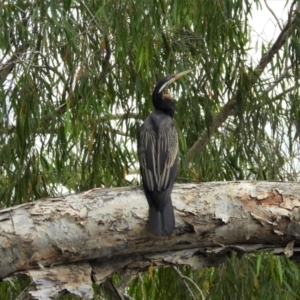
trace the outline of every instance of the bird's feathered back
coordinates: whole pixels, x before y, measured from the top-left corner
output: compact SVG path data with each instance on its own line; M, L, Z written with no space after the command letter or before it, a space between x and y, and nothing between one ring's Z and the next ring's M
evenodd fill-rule
M171 117L158 110L154 110L146 119L140 130L138 150L141 172L145 192L150 208L150 228L152 232L157 235L168 235L172 233L175 225L174 214L170 195L171 195L173 185L176 177L177 165L177 159L178 139L177 132Z

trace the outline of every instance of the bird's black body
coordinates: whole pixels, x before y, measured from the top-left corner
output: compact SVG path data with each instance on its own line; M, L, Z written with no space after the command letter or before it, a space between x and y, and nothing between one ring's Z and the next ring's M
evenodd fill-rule
M176 176L177 166L178 138L176 130L173 121L175 110L174 102L170 95L165 95L164 91L169 84L189 72L189 70L175 75L169 75L159 80L152 94L152 98L155 109L146 119L141 127L138 140L138 153L145 194L149 205L149 225L151 232L155 235L162 236L171 235L175 227L175 221L174 212L171 199L171 193Z
M176 175L177 165L177 154L178 144L177 133L171 117L159 110L154 110L146 119L140 130L139 145L139 157L144 189L149 206L149 224L151 232L156 235L170 235L173 231L175 224L174 213L171 198L171 193Z

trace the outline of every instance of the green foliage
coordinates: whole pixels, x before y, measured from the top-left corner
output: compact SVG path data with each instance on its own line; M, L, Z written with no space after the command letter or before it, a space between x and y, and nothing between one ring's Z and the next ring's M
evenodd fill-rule
M300 295L300 290L297 283L299 279L299 268L292 262L283 256L275 256L271 254L260 252L261 253L245 255L241 260L234 256L224 264L215 269L210 280L210 286L208 299L293 299L298 299Z
M201 299L201 293L199 294L198 288L195 288L195 285L200 283L198 273L193 271L187 267L181 267L179 272L184 276L188 277L191 281L186 283L184 279L180 278L177 272L172 268L164 268L158 269L153 272L153 276L149 276L149 272L142 277L135 279L129 287L128 290L128 295L136 299L195 299L192 297L196 296L196 299ZM195 284L191 283L193 280ZM174 286L174 281L176 283Z
M30 281L29 277L23 276L14 276L7 281L1 282L0 289L0 299L7 300L12 299L16 299L20 292L26 288L30 282Z
M274 78L280 76L286 60L280 56L275 57L269 70L269 75L252 88L250 84L251 73L254 69L248 55L250 37L248 19L253 7L252 1L227 0L223 1L56 1L58 0L27 2L15 0L3 3L1 8L0 46L2 69L13 67L8 74L1 75L0 154L0 201L7 206L18 204L61 192L63 187L70 191L84 190L98 186L118 186L136 183L125 176L130 170L136 170L136 154L135 149L137 128L152 108L151 92L156 80L165 74L194 68L194 73L173 86L174 92L178 99L175 121L179 132L180 144L181 178L203 181L245 179L276 179L288 177L284 168L287 156L295 152L293 147L284 156L282 149L287 137L292 141L299 135L297 84L289 100L283 92L280 97L276 90L267 91ZM229 118L221 132L213 136L205 150L198 154L192 164L184 166L184 157L199 136L207 130L214 116L219 113L224 104L239 93L237 115ZM298 55L296 42L293 38L285 55ZM283 139L281 132L286 124L290 127L288 136ZM279 82L284 87L290 78ZM291 71L297 70L297 64L292 64Z
M259 252L255 254L244 255L240 260L235 254L223 264L216 268L206 268L195 271L186 266L179 268L181 276L171 268L155 270L153 278L146 274L140 278L135 279L128 289L128 294L135 299L172 299L176 300L187 299L206 299L221 300L225 299L248 300L271 299L269 300L294 299L299 299L300 295L299 281L300 275L299 267L284 256L275 256L271 254L263 252ZM191 280L185 280L185 276Z

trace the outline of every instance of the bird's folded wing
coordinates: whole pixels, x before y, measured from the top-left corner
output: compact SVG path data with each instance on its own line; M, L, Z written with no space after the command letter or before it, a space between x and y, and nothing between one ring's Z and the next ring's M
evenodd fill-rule
M160 195L166 200L169 198L176 175L177 164L178 139L176 130L173 122L163 122L159 127L157 134L151 126L142 126L139 142L139 154L140 164L144 187L151 192L166 192Z

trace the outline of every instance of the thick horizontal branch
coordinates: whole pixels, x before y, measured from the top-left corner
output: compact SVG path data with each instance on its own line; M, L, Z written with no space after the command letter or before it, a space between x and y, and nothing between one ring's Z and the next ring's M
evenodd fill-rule
M148 207L143 191L140 187L134 187L107 189L95 189L83 193L44 199L0 211L0 279L19 272L29 275L34 280L27 293L38 299L50 298L66 290L88 299L92 298L91 276L99 285L115 272L122 274L130 281L132 277L152 266L185 264L197 269L218 264L228 258L228 252L234 251L242 253L262 249L284 254L297 259L300 241L300 183L276 182L214 182L210 183L175 185L172 196L176 217L176 229L171 237L158 237L151 235L147 227ZM51 290L46 283L52 281Z
M267 182L213 182L215 183L175 185L172 196L176 214L176 230L172 236L165 238L152 236L147 228L148 208L142 189L138 187L107 189L95 189L84 193L53 198L48 198L0 211L0 277L2 278L16 272L53 265L92 259L107 260L116 256L127 256L136 253L150 254L150 253L209 247L243 244L268 244L276 246L283 246L294 240L298 241L300 234L299 211L300 203L300 187L298 183Z

